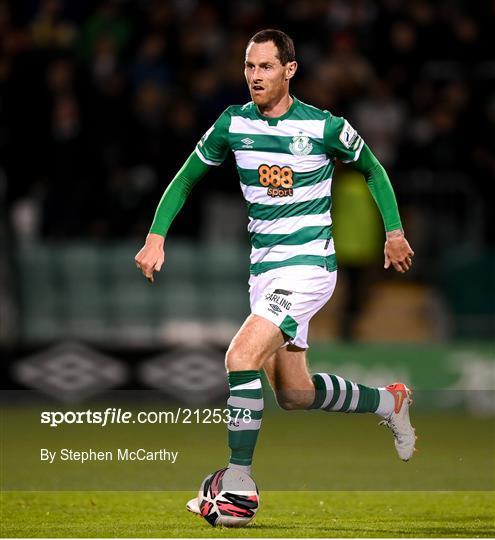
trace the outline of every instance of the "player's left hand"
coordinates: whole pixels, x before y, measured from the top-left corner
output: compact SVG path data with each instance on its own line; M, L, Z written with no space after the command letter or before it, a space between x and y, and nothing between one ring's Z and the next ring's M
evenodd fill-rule
M387 233L387 237L384 248L384 255L385 259L384 268L387 269L392 265L398 273L404 273L410 269L412 265L412 260L414 253L405 237L403 233L397 234L395 230L392 232L396 234Z

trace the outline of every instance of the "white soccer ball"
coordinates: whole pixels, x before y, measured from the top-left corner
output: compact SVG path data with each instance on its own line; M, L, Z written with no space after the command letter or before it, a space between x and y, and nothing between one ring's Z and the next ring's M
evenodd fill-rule
M236 469L224 468L212 473L204 479L198 493L198 501L201 514L208 523L213 526L242 527L249 523L255 515L259 506L259 492L253 479L247 474Z

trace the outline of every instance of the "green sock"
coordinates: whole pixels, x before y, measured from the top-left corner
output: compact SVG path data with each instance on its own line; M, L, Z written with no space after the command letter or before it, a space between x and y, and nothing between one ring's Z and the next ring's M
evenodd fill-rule
M245 472L249 472L258 435L260 429L263 410L264 405L260 372L253 370L246 371L233 371L228 374L230 394L227 404L230 411L231 420L228 426L228 439L231 452L230 465L246 467Z
M380 404L381 394L380 389L369 387L346 380L336 375L323 373L318 373L312 376L315 387L315 400L310 408L336 412L353 412L357 413L376 412Z

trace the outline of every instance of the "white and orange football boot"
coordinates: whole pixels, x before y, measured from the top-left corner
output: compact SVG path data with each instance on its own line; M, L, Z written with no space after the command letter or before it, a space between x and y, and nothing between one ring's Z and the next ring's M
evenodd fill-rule
M403 383L397 382L386 387L386 390L390 392L394 398L394 409L392 413L378 424L388 427L393 432L395 447L400 458L404 461L409 461L414 453L416 439L415 430L411 424L409 414L409 408L413 402L411 398L412 391Z

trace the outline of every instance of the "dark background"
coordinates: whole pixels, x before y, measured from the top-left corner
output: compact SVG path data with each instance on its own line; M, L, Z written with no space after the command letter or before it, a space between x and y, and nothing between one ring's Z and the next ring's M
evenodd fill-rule
M334 489L331 499L318 494L316 536L327 530L407 534L410 507L414 535L457 534L462 526L469 536L492 532L488 500L473 490L493 490L494 422L495 415L493 198L495 169L495 2L392 0L152 1L0 0L0 342L2 491L16 490L5 498L6 529L20 534L119 536L170 532L182 512L186 496L131 494L45 493L49 490L195 490L204 474L224 464L227 450L224 425L65 426L53 429L39 423L39 410L103 410L108 406L137 410L224 406L227 390L223 359L225 348L249 311L247 288L249 253L246 212L232 158L214 170L195 188L166 239L166 263L152 286L136 270L133 259L143 242L161 194L201 136L226 106L250 100L243 78L244 50L250 35L271 25L293 36L300 66L291 89L297 98L350 119L387 169L395 188L406 233L416 253L413 269L405 276L382 269L383 229L362 177L343 168L335 171L333 219L340 275L334 297L311 321L309 360L313 372L331 372L372 387L400 380L414 389L413 421L418 431L418 453L407 467L396 457L390 433L379 430L372 415L326 415L277 411L272 394L266 387L264 425L256 453L256 479L261 489ZM110 448L117 446L181 449L180 466L166 469L157 464L46 466L39 461L39 448ZM273 534L307 534L309 512L287 525L284 507L293 505L298 514L312 498L303 490L300 499L271 500ZM402 506L396 492L401 489L449 491L449 500L412 495ZM368 506L373 520L362 519L367 499L353 492L340 500L335 490L383 490ZM455 490L470 490L454 499Z
M407 236L416 252L414 270L404 278L381 270L382 229L351 257L346 256L344 234L354 227L357 238L374 227L358 227L356 213L342 203L348 224L335 224L341 279L332 308L314 326L318 340L425 342L456 339L490 339L493 335L493 228L495 113L494 2L369 0L299 1L133 1L0 1L0 344L15 350L74 338L111 347L160 346L178 335L176 329L195 321L183 334L226 343L247 313L247 222L232 157L200 183L173 225L167 245L168 262L154 289L150 289L134 269L133 257L143 241L160 196L202 134L228 105L250 100L243 77L244 50L248 38L261 28L278 27L293 36L300 67L291 90L301 100L350 119L387 169L395 187ZM345 170L336 173L335 219L339 209L339 181L345 187Z

